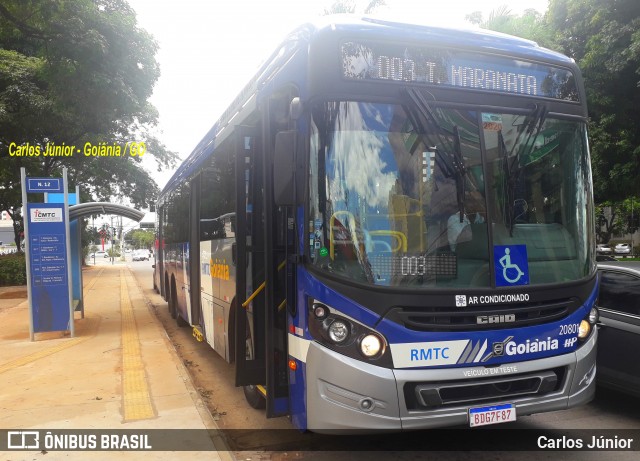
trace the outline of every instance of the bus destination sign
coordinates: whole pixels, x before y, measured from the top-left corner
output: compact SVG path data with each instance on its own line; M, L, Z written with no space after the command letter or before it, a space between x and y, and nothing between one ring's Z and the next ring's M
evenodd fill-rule
M566 100L578 102L579 98L575 79L571 71L539 63L533 63L507 57L466 52L457 50L350 41L343 43L341 51L343 77L353 80L369 80L420 83L441 86L446 86Z

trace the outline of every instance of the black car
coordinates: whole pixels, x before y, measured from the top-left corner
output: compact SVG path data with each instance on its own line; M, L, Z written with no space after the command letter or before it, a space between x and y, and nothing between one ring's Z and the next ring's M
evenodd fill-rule
M640 347L640 262L607 262L598 264L598 269L600 276L600 291L598 301L601 327L598 335L597 378L597 384L640 397L640 362L638 358L638 351Z

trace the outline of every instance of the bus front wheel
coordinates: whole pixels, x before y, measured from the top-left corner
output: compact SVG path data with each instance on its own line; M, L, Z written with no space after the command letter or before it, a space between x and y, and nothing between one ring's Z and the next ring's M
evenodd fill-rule
M250 406L255 409L264 409L266 405L266 401L265 398L256 385L245 385L243 389L245 397Z

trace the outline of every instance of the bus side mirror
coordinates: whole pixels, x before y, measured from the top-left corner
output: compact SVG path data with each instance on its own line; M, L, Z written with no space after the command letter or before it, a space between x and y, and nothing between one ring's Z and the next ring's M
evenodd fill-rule
M277 206L290 206L294 205L293 200L295 163L295 147L296 131L283 131L276 134L273 168L274 199Z

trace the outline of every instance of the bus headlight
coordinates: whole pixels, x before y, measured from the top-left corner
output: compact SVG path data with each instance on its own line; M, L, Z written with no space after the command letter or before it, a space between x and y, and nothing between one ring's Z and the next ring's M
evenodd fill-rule
M335 320L330 324L328 331L330 339L336 343L342 343L348 338L349 334L349 329L348 325L344 322L340 320Z
M582 320L579 326L578 334L578 338L580 339L584 339L588 337L591 331L591 324L586 320Z
M374 334L369 334L364 336L360 342L360 348L361 352L365 357L370 358L375 357L382 351L383 345L382 341L380 337Z
M597 307L592 307L587 317L580 322L578 332L578 337L580 340L584 340L589 337L589 336L599 319L599 313Z
M310 297L307 301L308 330L311 337L319 344L326 348L350 358L388 368L393 368L393 363L388 344L384 335L374 329L326 304Z

